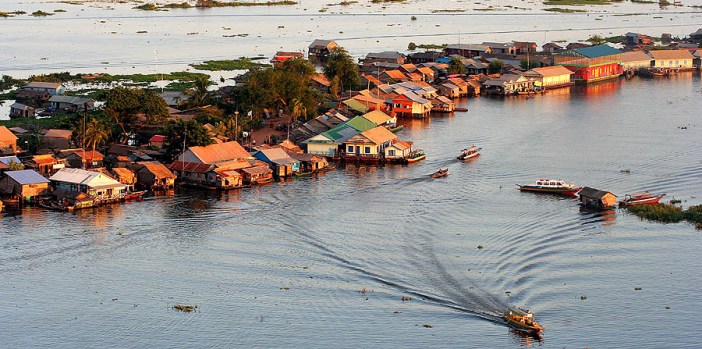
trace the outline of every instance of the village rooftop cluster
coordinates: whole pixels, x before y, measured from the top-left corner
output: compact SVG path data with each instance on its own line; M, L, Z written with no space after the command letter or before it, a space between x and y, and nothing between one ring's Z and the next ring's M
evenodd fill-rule
M484 95L525 95L527 99L534 94L582 83L586 84L638 74L651 77L663 76L700 68L702 33L701 28L682 41L667 42L668 47L654 46L653 38L636 32L623 35L622 50L598 42L594 45L575 43L562 47L555 43L544 44L539 52L535 42L514 42L446 45L441 51L418 52L407 55L397 52L369 53L355 65L360 83L354 88L333 94L334 79L324 74L315 73L308 82L317 92L331 97L332 105L309 119L295 122L282 110L267 110L261 123L247 132L240 130L238 109L235 118L235 133L224 133L209 123L202 124L212 144L185 147L186 139L179 140L183 147L174 158L165 156L163 146L177 142L160 133L163 125L145 125L139 132L147 134L148 142L115 142L99 147L97 140L89 147L85 136L74 130L53 128L30 131L30 126L0 127L0 195L5 203L32 204L62 210L82 208L139 197L145 191L170 189L177 185L223 190L263 184L276 180L325 172L334 168L333 161L372 163L410 163L423 159L425 154L411 142L399 138L397 133L403 129L396 119L406 117L423 118L440 113L456 112L456 99ZM78 96L68 96L61 82L30 81L13 92L17 102L11 105L11 119L34 118L39 114L73 113L79 116L97 108L94 99ZM160 94L168 108L168 119L192 123L204 106L183 109L180 102L189 96L172 92ZM307 60L323 67L340 46L332 40L315 40L308 48ZM304 60L304 54L297 52L278 52L270 62L275 66L285 65L287 61ZM41 146L31 151L23 148L30 133ZM213 93L229 104L236 104L227 92L227 87Z

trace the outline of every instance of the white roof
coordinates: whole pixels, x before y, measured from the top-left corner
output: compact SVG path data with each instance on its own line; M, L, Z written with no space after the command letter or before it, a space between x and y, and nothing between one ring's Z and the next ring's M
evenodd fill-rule
M62 168L48 179L54 181L85 185L91 187L121 186L125 186L117 181L104 175L103 173L74 168Z

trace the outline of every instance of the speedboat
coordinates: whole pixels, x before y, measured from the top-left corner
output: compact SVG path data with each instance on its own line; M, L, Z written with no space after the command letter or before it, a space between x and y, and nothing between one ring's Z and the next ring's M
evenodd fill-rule
M479 148L474 145L469 148L465 149L462 150L462 154L457 157L457 159L464 161L471 159L480 155L480 153L479 153L482 149L483 148Z
M517 184L520 191L528 191L546 193L558 194L568 196L572 196L582 189L582 187L576 187L571 183L567 183L563 180L541 179L537 179L534 184L527 185L523 185Z
M515 306L511 306L504 312L503 318L510 326L518 330L538 335L544 330L544 327L537 323L534 318L534 314L529 311Z
M651 195L650 193L646 192L647 193L631 194L627 194L624 199L619 202L619 206L631 206L640 205L657 204L666 194Z
M430 175L432 179L433 178L439 178L447 176L449 173L448 168L446 169L441 169L440 167L440 169Z

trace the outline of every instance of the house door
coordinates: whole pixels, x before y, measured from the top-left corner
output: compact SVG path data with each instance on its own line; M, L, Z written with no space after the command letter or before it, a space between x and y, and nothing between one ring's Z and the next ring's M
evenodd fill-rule
M360 156L361 152L361 148L360 146L356 146L355 149L356 153L355 151L356 156Z

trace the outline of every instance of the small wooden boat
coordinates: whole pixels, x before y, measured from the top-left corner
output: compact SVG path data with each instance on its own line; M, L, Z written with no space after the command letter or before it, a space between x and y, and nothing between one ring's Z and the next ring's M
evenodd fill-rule
M526 332L537 335L541 333L545 329L535 321L534 316L529 310L525 310L518 307L512 306L504 313L503 318L509 325L517 330Z
M425 159L427 157L422 149L418 149L411 152L406 159L407 164L408 163L412 163L420 161Z
M430 175L432 179L433 178L440 178L449 175L448 167L447 169L441 169L440 167L440 169Z
M389 127L388 125L388 130L392 132L392 133L396 133L404 129L404 125L390 125Z
M582 187L576 187L571 183L567 183L563 180L537 179L534 184L528 185L523 185L517 184L520 191L527 191L545 193L556 194L568 196L572 196L582 189Z
M135 192L130 192L124 195L124 200L141 200L146 191L133 191Z
M462 150L462 154L456 158L462 161L466 161L476 157L480 155L480 153L479 153L482 149L483 148L479 148L474 145L469 148L465 149Z
M650 193L646 192L647 193L631 194L626 194L624 199L619 202L619 206L629 206L642 205L657 204L666 194L651 195Z

